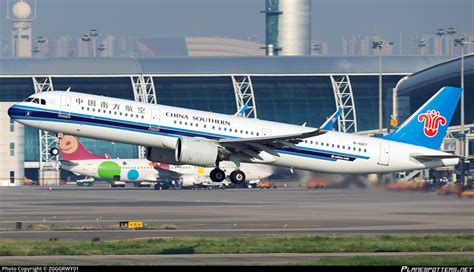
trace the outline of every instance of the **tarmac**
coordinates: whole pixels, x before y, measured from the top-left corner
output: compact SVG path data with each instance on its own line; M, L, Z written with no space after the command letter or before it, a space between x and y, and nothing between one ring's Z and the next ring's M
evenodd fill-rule
M95 238L102 240L113 240L160 237L191 236L271 235L275 234L292 235L360 234L431 233L471 233L474 229L474 198L459 198L453 195L441 196L433 192L411 191L387 191L380 189L316 189L294 188L262 189L188 190L156 190L148 188L109 188L104 186L88 187L78 187L67 185L52 188L32 186L0 188L0 239L73 239L88 240ZM145 229L137 230L119 228L119 222L129 220L144 221ZM21 222L21 229L16 229L17 222Z

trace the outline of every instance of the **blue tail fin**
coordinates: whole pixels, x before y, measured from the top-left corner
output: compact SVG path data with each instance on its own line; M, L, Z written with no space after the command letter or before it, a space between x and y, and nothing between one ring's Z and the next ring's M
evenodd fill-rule
M433 149L439 149L453 115L462 92L462 88L450 87L443 87L430 99L423 105L411 116L396 130L392 133L383 137L384 139L411 144L425 147Z

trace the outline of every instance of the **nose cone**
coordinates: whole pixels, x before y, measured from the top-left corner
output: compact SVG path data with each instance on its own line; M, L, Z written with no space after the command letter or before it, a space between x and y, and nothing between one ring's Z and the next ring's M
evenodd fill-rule
M15 106L16 106L15 104L11 106L8 110L8 115L9 115L11 119L15 119L15 113L14 115L15 111Z

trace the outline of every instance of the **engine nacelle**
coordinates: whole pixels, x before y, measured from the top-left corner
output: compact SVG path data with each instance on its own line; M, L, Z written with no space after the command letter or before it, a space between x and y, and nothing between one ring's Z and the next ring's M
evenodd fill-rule
M152 147L148 147L147 149L146 158L150 161L154 162L158 162L168 164L178 164L178 163L175 158L175 151L174 149L160 148Z
M218 156L218 146L217 144L203 139L199 139L187 137L180 137L177 142L175 150L175 160L182 164L190 164L200 166L215 166Z

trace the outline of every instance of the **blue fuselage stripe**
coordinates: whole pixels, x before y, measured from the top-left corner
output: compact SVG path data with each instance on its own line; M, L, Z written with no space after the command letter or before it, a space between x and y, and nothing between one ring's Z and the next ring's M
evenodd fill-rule
M79 123L94 126L106 127L143 133L172 137L186 136L189 137L202 137L210 139L239 138L233 136L209 133L165 126L159 126L159 130L150 130L150 124L128 121L123 119L119 120L93 115L88 115L73 113L68 114L67 118L59 117L59 112L40 108L16 105L10 109L9 114L14 118L20 120L29 120L33 119L53 122L74 123ZM275 149L279 153L298 156L308 157L332 161L340 160L353 161L357 158L366 159L370 157L342 153L305 147L291 148L293 147L280 147Z

